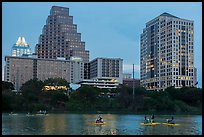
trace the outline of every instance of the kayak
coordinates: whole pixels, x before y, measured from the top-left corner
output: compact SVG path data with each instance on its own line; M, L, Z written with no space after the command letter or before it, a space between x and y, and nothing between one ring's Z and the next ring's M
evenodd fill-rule
M92 122L92 124L97 125L103 125L107 124L107 122L103 122L95 123L97 122Z
M179 126L181 124L171 123L162 123L163 125L170 126Z
M140 123L141 126L155 126L161 123L155 122L151 123Z

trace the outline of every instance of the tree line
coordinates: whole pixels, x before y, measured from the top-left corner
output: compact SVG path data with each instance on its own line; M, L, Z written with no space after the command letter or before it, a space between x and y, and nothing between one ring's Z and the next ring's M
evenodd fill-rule
M136 87L134 97L133 95L132 88L122 85L115 89L100 89L95 87L89 86L82 86L75 91L67 91L62 89L56 90L44 91L43 88L46 85L63 86L67 86L70 90L69 84L66 80L59 78L54 79L50 78L44 81L33 79L28 81L22 85L20 89L22 94L21 95L13 93L12 91L14 88L13 84L9 82L2 82L2 108L3 112L9 112L13 111L24 112L35 112L41 110L46 110L52 112L61 112L66 111L71 112L75 111L80 112L95 112L99 111L106 112L126 112L146 114L152 113L173 114L202 114L202 89L193 87L183 87L178 89L173 87L169 87L163 91L148 91L144 88L140 87Z

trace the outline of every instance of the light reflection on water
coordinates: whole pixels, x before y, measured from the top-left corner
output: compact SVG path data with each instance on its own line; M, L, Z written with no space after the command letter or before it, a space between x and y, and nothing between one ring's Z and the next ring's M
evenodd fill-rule
M107 114L102 114L104 120L108 123L105 125L93 125L92 122L94 122L98 115L99 114L50 114L47 116L26 116L26 114L20 114L11 116L3 112L2 117L2 135L202 135L202 115L192 115L188 116L180 115L174 115L175 122L181 124L181 126L174 127L161 125L153 126L142 126L138 125L144 120L144 115ZM155 121L160 122L165 122L166 119L171 117L166 115L155 115Z

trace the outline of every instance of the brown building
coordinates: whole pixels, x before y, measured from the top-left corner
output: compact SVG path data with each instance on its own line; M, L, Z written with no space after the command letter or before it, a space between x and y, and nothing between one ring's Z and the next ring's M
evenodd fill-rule
M128 79L123 79L123 85L130 87L133 87L133 79L131 78L126 78ZM135 88L140 86L140 80L138 79L134 79L134 84Z

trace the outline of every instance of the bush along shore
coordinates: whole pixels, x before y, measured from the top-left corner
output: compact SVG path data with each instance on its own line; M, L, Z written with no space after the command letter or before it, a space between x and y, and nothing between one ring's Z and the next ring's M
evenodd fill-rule
M21 94L16 94L11 91L15 89L12 83L2 81L2 112L29 112L34 113L40 110L46 110L50 113L112 113L135 114L148 114L152 113L157 114L202 114L202 89L193 87L184 87L177 89L173 87L169 87L163 91L148 91L141 87L135 88L135 93L133 98L132 88L121 85L116 89L100 89L95 87L89 86L82 86L75 91L71 90L68 93L67 90L62 89L54 90L43 90L45 85L66 85L70 90L69 84L63 79L58 78L56 79L49 79L42 81L36 79L30 80L21 86Z

